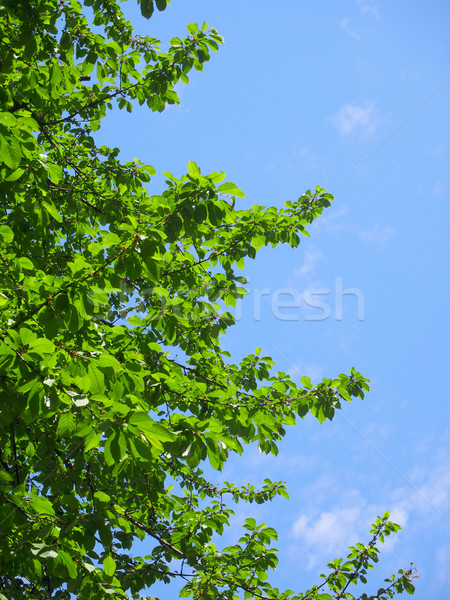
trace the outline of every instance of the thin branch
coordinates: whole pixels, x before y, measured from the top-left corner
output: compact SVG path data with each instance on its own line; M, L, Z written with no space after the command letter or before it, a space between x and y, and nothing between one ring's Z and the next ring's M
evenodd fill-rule
M158 542L167 547L171 550L178 556L182 558L186 558L183 552L182 552L176 548L171 544L157 535L148 527L139 522L138 520L133 518L129 513L125 512L124 513L125 518L135 525L135 526L144 531L149 535L158 541Z

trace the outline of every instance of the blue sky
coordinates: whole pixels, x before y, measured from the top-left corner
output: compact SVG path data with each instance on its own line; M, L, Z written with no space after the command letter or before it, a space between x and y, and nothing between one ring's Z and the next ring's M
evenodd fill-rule
M312 227L298 249L266 249L245 267L249 293L240 306L240 319L222 341L235 360L259 347L275 358L278 368L297 377L306 373L315 381L345 372L353 365L371 380L371 392L364 401L345 406L332 423L320 425L308 417L288 433L277 458L262 456L252 447L241 459L228 463L221 478L239 483L261 483L265 477L286 481L291 498L257 508L248 505L237 509L236 526L251 515L279 530L280 564L274 579L281 588L304 590L351 543L369 540L368 525L386 509L404 529L384 547L380 564L371 576L368 592L376 590L383 577L413 561L418 568L416 600L442 600L450 584L450 413L447 385L449 369L449 287L448 267L450 120L449 38L450 6L446 1L324 0L246 1L174 0L167 10L146 21L139 17L134 0L124 3L138 31L166 40L184 33L186 22L206 22L223 34L226 42L201 73L193 73L190 85L178 88L182 104L155 115L144 109L109 116L99 136L106 143L121 148L124 161L136 157L161 171L183 174L190 159L200 164L203 172L222 171L248 195L240 204L281 205L319 184L335 195L335 202ZM158 193L162 179L156 176L150 189ZM176 598L176 591L167 589L161 597Z

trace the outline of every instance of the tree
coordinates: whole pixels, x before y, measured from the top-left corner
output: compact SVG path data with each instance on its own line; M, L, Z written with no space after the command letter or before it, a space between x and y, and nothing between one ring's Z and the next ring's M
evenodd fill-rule
M370 543L352 548L347 561L335 560L321 584L303 593L281 592L269 585L266 573L276 566L275 530L247 518L240 541L219 551L211 540L222 534L233 511L225 500L263 503L279 495L288 497L283 483L266 480L261 489L209 482L201 468L205 461L219 471L231 452L241 454L245 444L257 443L262 452L275 454L286 427L310 412L321 422L332 418L343 402L363 397L369 382L355 370L313 386L305 376L298 385L286 373L273 373L274 362L257 351L236 365L221 347L219 337L234 321L227 309L245 294L245 279L234 272L263 245L299 244L299 236L333 199L320 187L281 208L235 208L235 200L244 194L220 172L204 175L193 161L181 179L165 172L167 187L161 195L150 196L146 186L155 170L139 161L120 163L118 149L97 145L95 134L112 105L130 111L137 102L157 112L178 101L174 84L187 83L191 68L200 71L223 40L214 29L189 23L186 39L172 38L168 51L161 51L158 40L135 34L114 0L3 0L0 8L0 172L1 212L0 443L0 599L134 598L157 581L185 580L181 597L229 599L234 598L351 598L349 583L365 582L365 573L377 559L377 542L398 529L385 515L374 524ZM413 592L412 569L396 574L373 598L387 598L400 591ZM133 541L148 539L148 556L132 557ZM153 0L140 0L142 15L152 17ZM167 0L154 0L159 11L166 8Z

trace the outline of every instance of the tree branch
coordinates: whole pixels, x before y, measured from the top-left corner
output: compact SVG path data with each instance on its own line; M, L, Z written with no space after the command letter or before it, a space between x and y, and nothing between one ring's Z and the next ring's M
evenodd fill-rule
M124 514L125 518L132 523L138 528L144 531L149 535L155 539L160 543L168 548L174 552L178 556L181 558L186 558L183 552L182 552L176 548L171 544L157 535L148 527L139 522L138 520L133 518L129 513L125 511Z

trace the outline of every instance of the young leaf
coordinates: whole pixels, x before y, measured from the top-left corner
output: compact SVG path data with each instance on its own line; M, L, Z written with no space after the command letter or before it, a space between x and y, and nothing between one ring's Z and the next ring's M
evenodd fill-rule
M241 198L245 198L245 193L241 190L234 184L230 182L227 182L222 184L217 188L217 192L227 194Z

